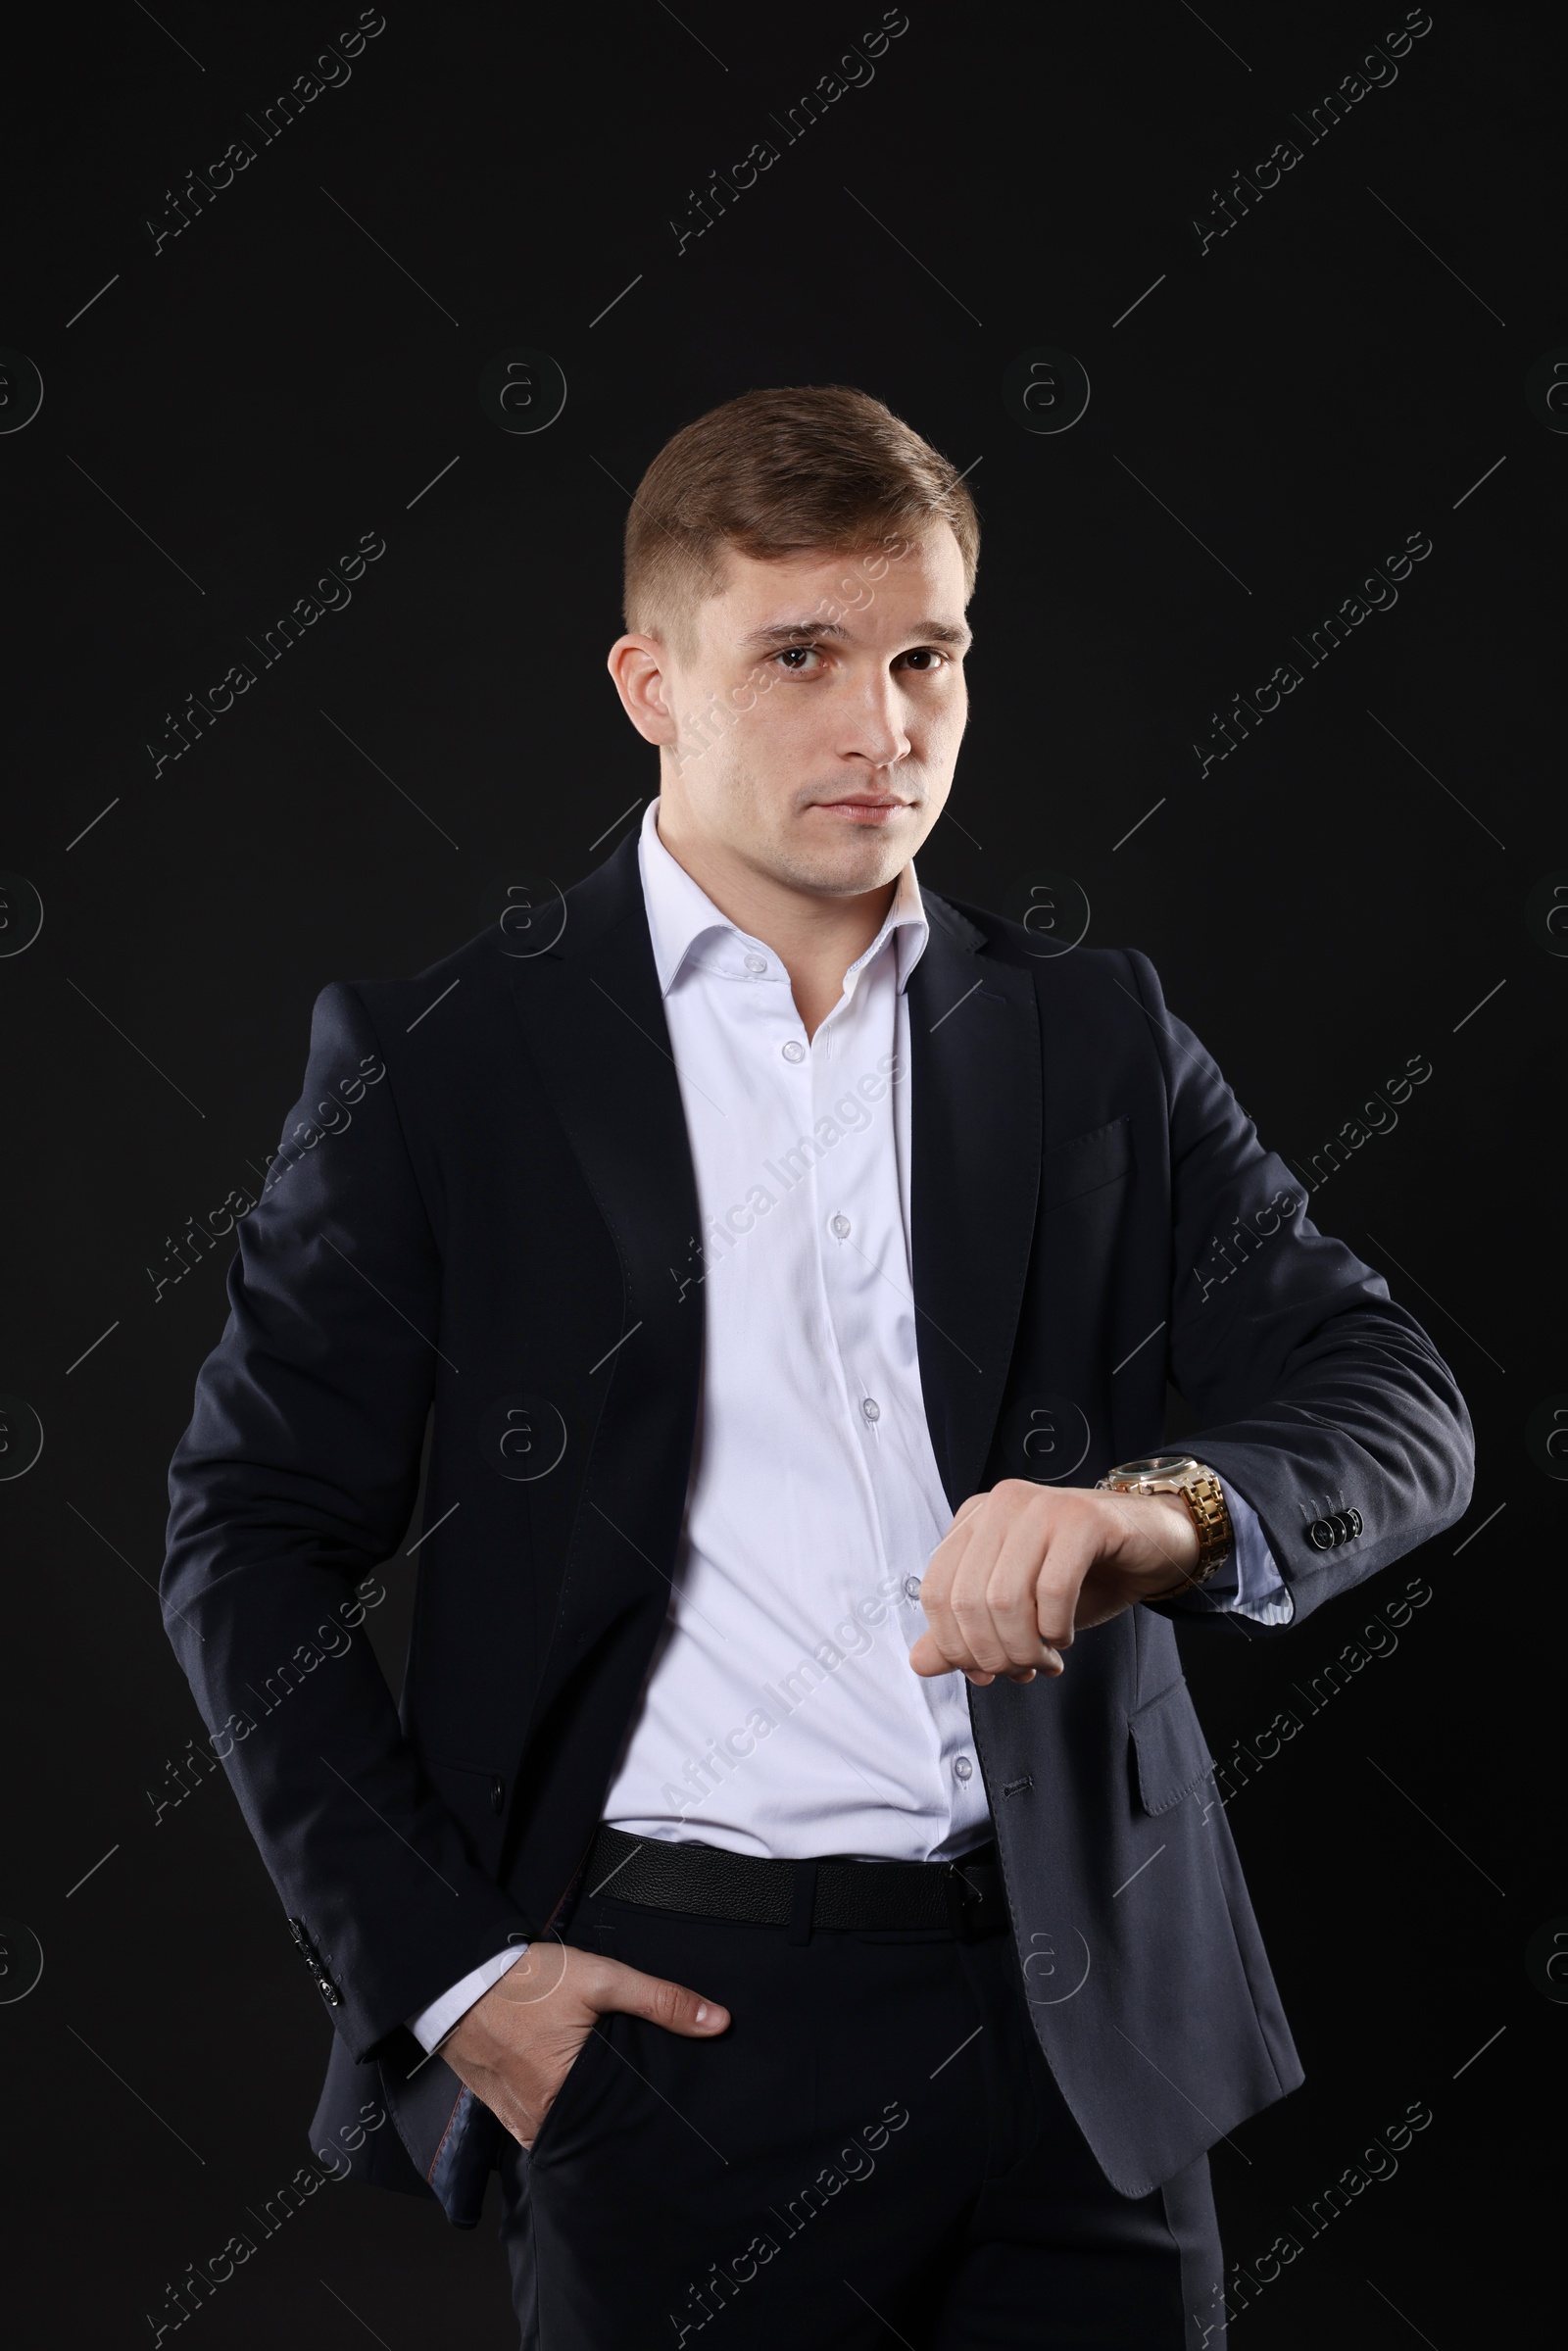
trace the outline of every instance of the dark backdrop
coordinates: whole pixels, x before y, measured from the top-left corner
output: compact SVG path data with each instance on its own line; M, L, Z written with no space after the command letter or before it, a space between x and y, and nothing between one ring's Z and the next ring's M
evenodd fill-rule
M1414 38L1398 6L931 9L883 40L878 8L434 8L398 0L355 54L354 8L127 5L62 13L7 77L0 477L10 580L0 1048L4 1056L4 1849L5 2284L31 2342L127 2343L301 2163L329 2030L226 1787L170 1772L201 1728L156 1608L168 1461L224 1311L220 1203L255 1183L303 1070L310 1004L327 980L417 971L472 932L494 878L521 867L574 881L617 841L657 780L605 677L628 493L673 427L749 385L845 380L883 396L970 472L985 522L969 744L921 874L941 890L1018 912L1040 874L1100 941L1143 947L1270 1142L1317 1185L1311 1212L1382 1270L1456 1367L1480 1432L1479 1484L1463 1524L1286 1641L1198 1641L1188 1663L1309 2080L1214 2156L1228 2249L1253 2279L1241 2343L1453 2346L1481 2339L1531 2237L1522 2100L1563 2029L1542 1939L1568 1897L1506 1831L1533 1791L1511 1737L1539 1716L1561 1617L1555 1205L1528 1165L1559 1078L1566 962L1550 891L1568 876L1546 689L1561 639L1545 589L1568 446L1548 385L1561 347L1560 80L1539 19L1440 0ZM323 2186L189 2323L216 2347L514 2342L499 2248L408 2200ZM522 351L535 422L566 382L564 410L540 431L505 431L480 403L481 371ZM381 555L269 666L266 633L368 536ZM1414 535L1432 546L1397 586L1312 661L1312 632ZM416 1565L397 1561L372 1627L395 1679ZM1290 662L1301 681L1226 745L1215 718ZM1363 1106L1413 1060L1431 1065L1393 1119ZM790 116L856 43L858 85ZM342 34L335 85L275 107ZM1348 2208L1311 2233L1312 2200L1352 2166ZM1431 2117L1399 2152L1375 2151L1412 2106ZM1282 2232L1302 2248L1278 2276L1252 2266ZM1046 351L1027 410L1003 392Z

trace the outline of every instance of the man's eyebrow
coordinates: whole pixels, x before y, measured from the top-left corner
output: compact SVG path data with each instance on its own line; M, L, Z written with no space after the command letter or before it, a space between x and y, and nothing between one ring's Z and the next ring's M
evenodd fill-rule
M743 648L758 649L786 645L807 638L830 638L848 642L851 632L841 624L807 617L799 620L766 625L750 633L740 641Z
M770 624L751 632L740 641L742 649L761 651L797 643L806 639L828 639L848 643L853 633L842 624L807 617L796 621ZM909 631L910 644L929 643L964 648L973 640L966 625L924 618Z

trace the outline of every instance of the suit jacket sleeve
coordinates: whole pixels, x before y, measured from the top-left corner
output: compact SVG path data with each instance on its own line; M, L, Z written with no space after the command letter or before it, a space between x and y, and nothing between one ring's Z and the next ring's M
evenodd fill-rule
M1392 1300L1383 1277L1307 1218L1305 1187L1259 1140L1207 1051L1166 1008L1152 965L1133 952L1129 961L1164 1070L1167 1095L1174 1251L1169 1325L1171 1377L1201 1424L1182 1445L1234 1485L1255 1510L1291 1598L1294 1622L1450 1526L1467 1508L1473 1482L1473 1432L1454 1377L1413 1316ZM1351 1506L1362 1514L1360 1538L1326 1553L1313 1548L1305 1530L1326 1512ZM1183 1617L1202 1616L1200 1593L1181 1606Z
M168 1549L161 1587L166 1628L289 1919L301 1921L338 1996L332 2019L359 2060L374 2055L404 2022L529 1924L472 1858L462 1830L424 1777L365 1632L355 1588L396 1549L411 1518L440 1337L441 1264L370 1018L353 988L333 984L317 1000L306 1084L261 1200L239 1225L225 1331L198 1377L193 1417L172 1462Z

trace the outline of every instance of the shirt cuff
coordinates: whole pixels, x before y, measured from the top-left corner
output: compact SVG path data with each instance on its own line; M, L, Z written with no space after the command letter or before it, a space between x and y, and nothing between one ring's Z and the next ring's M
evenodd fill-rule
M481 1964L418 2013L407 2020L408 2028L429 2054L457 2024L462 2016L501 1979L529 1946L525 1943L509 1947Z
M1281 1626L1294 1620L1294 1602L1279 1570L1256 1513L1229 1483L1222 1484L1235 1539L1231 1556L1207 1583L1191 1595L1191 1605L1244 1616L1262 1625Z

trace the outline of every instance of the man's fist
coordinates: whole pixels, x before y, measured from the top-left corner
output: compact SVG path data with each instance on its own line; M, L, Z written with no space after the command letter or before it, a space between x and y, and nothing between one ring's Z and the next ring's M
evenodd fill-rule
M1096 1490L1051 1489L1020 1480L1008 1480L963 1503L928 1567L919 1592L928 1627L909 1652L912 1669L925 1677L959 1669L978 1687L1000 1676L1026 1683L1039 1671L1058 1675L1075 1632L1108 1620L1140 1599L1167 1596L1184 1588L1184 1578L1197 1566L1200 1539L1180 1494L1121 1495Z
M609 2011L630 2012L685 2036L710 2037L727 2029L728 2011L682 1986L582 1949L548 1940L533 1944L463 2017L439 2049L443 2059L525 2149L530 2147L599 2015Z

